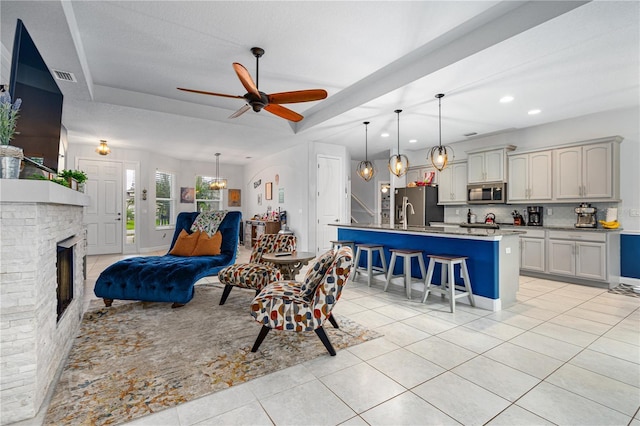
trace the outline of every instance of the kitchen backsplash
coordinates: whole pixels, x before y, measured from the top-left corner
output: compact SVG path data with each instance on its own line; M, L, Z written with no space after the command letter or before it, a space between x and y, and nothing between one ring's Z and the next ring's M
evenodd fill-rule
M495 214L497 223L506 223L513 224L513 219L511 213L515 210L519 211L521 215L525 216L523 211L526 211L527 205L516 204L510 205L484 205L462 206L445 206L445 222L454 223L467 222L467 213L469 209L475 214L479 223L484 223L485 216L489 213ZM543 206L543 225L552 226L573 226L576 222L577 217L574 210L580 204L543 204L540 203L531 205ZM604 220L606 215L606 208L617 208L619 203L591 203L592 206L597 208L597 220ZM549 208L552 214L549 216Z

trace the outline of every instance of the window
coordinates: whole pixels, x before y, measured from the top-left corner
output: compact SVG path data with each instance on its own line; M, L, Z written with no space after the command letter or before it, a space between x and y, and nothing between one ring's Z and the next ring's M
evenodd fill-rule
M174 175L172 174L160 171L156 171L155 179L156 181L156 227L166 227L174 224L175 193L174 186Z
M199 212L215 210L222 210L223 190L209 190L211 182L215 180L215 177L203 176L196 176L195 190L196 194L196 210Z

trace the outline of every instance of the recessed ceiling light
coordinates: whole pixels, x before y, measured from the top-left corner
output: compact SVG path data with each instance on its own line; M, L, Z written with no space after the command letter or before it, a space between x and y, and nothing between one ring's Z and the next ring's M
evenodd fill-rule
M514 97L509 95L505 96L504 96L498 101L501 103L508 103L514 100Z
M541 113L541 110L539 109L533 109L527 112L529 113L527 114L531 115L535 115Z
M387 132L383 133L382 132L381 137L389 137L389 133L385 133Z
M410 138L409 143L416 143L417 141L417 139L411 139Z

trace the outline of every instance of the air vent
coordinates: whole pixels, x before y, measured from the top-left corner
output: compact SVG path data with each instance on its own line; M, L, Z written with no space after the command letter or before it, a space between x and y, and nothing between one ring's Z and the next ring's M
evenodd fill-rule
M469 137L474 136L478 134L477 132L472 132L470 133L464 134L465 137Z
M64 71L56 70L52 70L56 78L56 79L69 82L77 82L77 80L73 73Z

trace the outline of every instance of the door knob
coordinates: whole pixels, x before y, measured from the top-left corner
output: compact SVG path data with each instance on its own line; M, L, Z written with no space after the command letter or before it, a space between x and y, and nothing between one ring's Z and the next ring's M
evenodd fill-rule
M335 219L334 222L339 222L339 219Z
M121 218L117 218L114 220L119 221L121 220Z

